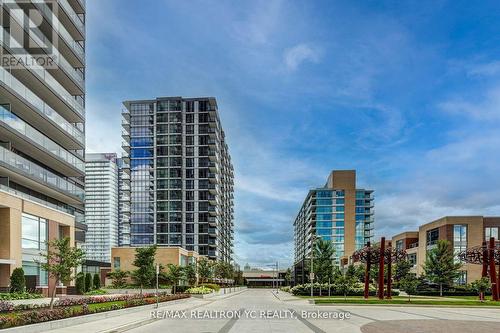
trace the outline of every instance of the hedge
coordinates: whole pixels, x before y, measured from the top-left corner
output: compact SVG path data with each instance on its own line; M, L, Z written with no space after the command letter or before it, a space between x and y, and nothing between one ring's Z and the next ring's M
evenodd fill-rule
M311 284L304 284L302 285L297 285L289 289L292 294L298 296L311 296ZM320 296L320 285L321 287L321 296L328 296L329 286L328 284L323 284L315 283L313 286L313 296ZM358 282L352 291L347 294L347 296L364 296L364 285ZM339 285L335 284L330 284L330 296L344 296L344 293L340 291ZM370 286L369 295L373 296L376 295L376 289L372 286ZM392 290L392 295L396 296L400 295L398 290Z

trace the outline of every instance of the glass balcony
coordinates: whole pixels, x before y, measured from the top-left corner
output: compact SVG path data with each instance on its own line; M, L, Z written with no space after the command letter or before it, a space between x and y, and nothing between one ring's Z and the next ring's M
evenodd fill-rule
M44 2L35 1L31 1L33 5L39 9L48 21L48 22L52 22L53 29L56 30L59 35L73 52L75 53L82 63L85 63L85 52L83 46L79 43L73 39L73 38L65 28L53 14L49 6Z
M20 96L39 113L47 117L60 127L65 132L82 144L85 144L84 134L76 127L74 126L61 116L40 98L36 95L16 78L2 67L0 67L0 82L2 82L17 93Z
M74 111L83 116L84 112L83 100L78 100L73 97L47 70L41 67L36 68L32 66L28 68L26 68L47 84L58 96L62 100L71 107ZM5 28L0 28L0 40L3 47L10 51L10 46L13 45L17 48L22 49L22 45L18 44L16 40L12 39L8 33L3 29ZM8 44L4 42L4 37L11 40ZM29 53L24 49L24 54L28 55Z
M3 147L0 147L0 162L17 173L25 174L44 184L48 185L68 194L78 198L82 201L84 200L84 189L78 186L32 162L10 151Z
M41 33L38 36L38 37L44 45L51 48L54 55L57 60L57 65L71 78L82 88L84 88L84 74L80 71L74 68L60 53L56 47ZM18 23L21 27L25 27L24 22L25 17L22 13L20 7L19 10L11 11L11 15ZM83 99L82 101L78 101L83 108ZM37 25L30 21L33 26L37 26ZM25 29L26 33L30 33L30 32Z
M0 121L19 133L33 141L44 148L48 152L55 155L70 164L83 173L85 172L85 165L84 161L63 148L40 132L22 120L3 106L0 104Z
M84 24L81 19L68 2L67 0L59 0L58 2L68 16L83 36L85 30Z

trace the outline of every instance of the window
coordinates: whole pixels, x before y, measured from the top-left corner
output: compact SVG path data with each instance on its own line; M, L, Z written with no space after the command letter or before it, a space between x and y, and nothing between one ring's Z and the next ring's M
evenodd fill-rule
M497 227L486 227L485 230L485 240L488 241L489 241L490 238L493 237L496 239L494 240L498 240L499 230L499 228Z
M120 270L120 257L114 257L113 260L113 264L114 270Z
M454 251L456 258L456 262L459 262L458 256L457 256L459 252L466 250L467 246L467 225L454 225L453 228L453 243Z
M434 228L436 229L428 230L426 234L427 246L435 245L439 239L439 230L438 228Z
M396 243L396 249L399 250L404 250L403 246L404 246L403 240L397 240Z
M47 220L34 216L26 214L22 214L22 248L25 249L46 250L47 245L46 244L48 235L47 232Z
M408 254L407 258L409 263L413 266L416 266L417 264L417 257L416 253L411 253L413 254Z

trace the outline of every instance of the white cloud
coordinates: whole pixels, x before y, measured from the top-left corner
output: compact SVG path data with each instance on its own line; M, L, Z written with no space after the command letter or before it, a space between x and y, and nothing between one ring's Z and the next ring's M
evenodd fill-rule
M480 96L480 101L470 101L462 97L457 97L439 104L438 107L447 112L454 114L462 114L477 120L500 120L500 85L490 89L484 96Z
M467 73L472 76L493 76L499 74L500 74L500 61L494 61L486 63L478 64L472 66L468 69Z
M285 50L283 58L286 66L289 71L294 71L304 62L308 61L313 63L317 63L320 59L321 53L319 49L310 45L302 44L295 45L295 46L286 50Z

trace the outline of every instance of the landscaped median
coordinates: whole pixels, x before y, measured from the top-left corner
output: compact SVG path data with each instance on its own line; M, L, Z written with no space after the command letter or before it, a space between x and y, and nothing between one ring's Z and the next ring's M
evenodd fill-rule
M463 298L457 297L452 298L428 297L419 297L417 298L413 297L410 302L409 302L407 297L401 296L397 296L390 299L379 300L378 298L370 298L366 300L362 297L358 297L348 296L347 298L341 297L300 297L303 298L309 298L311 302L317 305L336 305L340 304L361 305L387 305L410 306L426 306L449 307L483 307L487 306L496 307L500 307L500 302L491 301L487 300L483 302L479 301L477 298L471 298L467 297Z
M104 296L73 298L69 298L61 300L55 302L54 309L51 310L47 305L15 305L9 302L0 301L0 329L39 323L68 318L139 306L144 305L153 304L157 302L156 294L146 294L140 295L136 294L134 295ZM178 294L174 295L162 293L158 297L158 302L166 302L191 297L187 294Z

